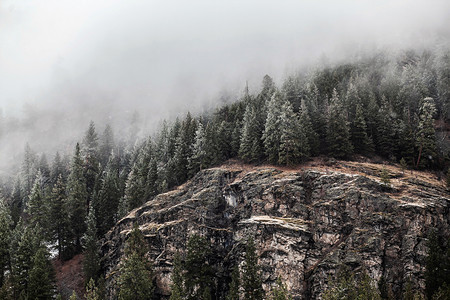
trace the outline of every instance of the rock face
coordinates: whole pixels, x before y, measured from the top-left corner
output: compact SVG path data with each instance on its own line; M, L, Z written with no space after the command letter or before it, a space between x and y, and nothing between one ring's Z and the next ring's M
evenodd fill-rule
M216 298L222 299L230 281L231 268L237 262L243 262L246 241L249 236L254 238L261 265L264 285L267 291L279 276L286 284L294 299L320 299L330 277L343 263L355 270L364 268L376 282L383 276L398 298L408 277L417 286L424 289L424 261L426 254L426 236L431 227L437 228L443 235L450 236L449 195L442 183L428 179L422 174L405 174L393 167L388 170L393 178L391 187L387 187L379 181L380 165L337 162L333 167L306 167L296 170L283 170L272 168L248 168L236 166L226 166L202 171L186 184L173 191L159 195L121 220L105 237L102 247L108 292L113 296L115 288L116 273L127 235L137 221L148 242L148 255L155 268L158 297L165 299L170 295L170 278L174 253L185 249L189 235L196 233L206 236L211 242L216 258L217 291Z

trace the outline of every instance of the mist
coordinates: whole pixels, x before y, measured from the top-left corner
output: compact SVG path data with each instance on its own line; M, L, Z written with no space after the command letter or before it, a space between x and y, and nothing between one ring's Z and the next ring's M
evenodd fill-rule
M232 101L240 95L247 81L251 92L259 91L262 76L269 74L278 82L301 67L310 67L319 62L339 62L365 51L389 50L396 51L407 48L433 47L448 42L450 35L450 2L443 0L429 1L282 1L139 1L135 0L119 1L59 1L3 0L0 6L0 121L8 124L9 131L0 135L0 170L6 170L6 166L17 159L27 141L37 152L72 149L73 143L81 138L91 119L98 124L98 132L102 131L105 123L111 123L117 136L124 132L135 112L139 113L143 128L140 134L145 136L162 120L189 111L196 113L213 108L222 101Z

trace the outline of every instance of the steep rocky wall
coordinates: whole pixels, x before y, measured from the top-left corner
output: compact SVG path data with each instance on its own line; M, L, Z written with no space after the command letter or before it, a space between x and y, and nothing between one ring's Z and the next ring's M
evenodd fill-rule
M121 220L106 236L102 248L108 288L111 295L115 292L116 271L127 234L135 221L139 224L149 244L148 258L153 261L156 272L157 291L162 298L170 296L170 278L173 256L176 251L185 249L189 235L199 233L209 238L215 250L218 291L216 296L222 299L229 282L230 268L237 262L243 261L245 239L250 236L254 237L263 273L264 287L267 291L279 275L295 299L320 299L329 278L342 263L354 269L365 268L373 279L378 280L383 275L396 294L400 293L406 278L411 278L417 286L424 288L424 259L426 255L426 237L430 227L436 227L445 235L450 236L449 198L446 190L441 186L397 172L391 189L386 187L374 176L378 171L363 166L359 174L349 174L343 171L333 171L312 169L283 171L271 168L245 170L237 168L222 167L202 171L190 181L176 190L159 195Z

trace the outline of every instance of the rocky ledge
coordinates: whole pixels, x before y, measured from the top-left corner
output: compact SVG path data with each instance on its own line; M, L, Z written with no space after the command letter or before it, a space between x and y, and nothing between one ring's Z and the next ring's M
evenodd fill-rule
M190 234L198 233L210 239L216 258L217 282L219 289L225 291L230 281L231 266L243 260L244 244L248 237L253 236L259 254L264 284L267 291L279 276L286 284L294 299L320 299L330 277L343 263L355 270L364 268L376 282L383 275L395 294L399 295L407 278L411 278L416 286L424 288L424 261L426 254L426 236L431 227L437 228L443 235L450 236L449 195L443 184L425 173L404 173L394 166L388 169L392 179L389 187L381 183L379 176L382 165L363 163L335 162L332 166L304 166L298 169L280 169L272 167L255 167L231 165L201 171L191 180L177 189L157 196L132 212L120 221L106 236L102 243L103 261L108 292L114 294L117 271L127 234L132 228L134 223L138 223L148 242L148 257L153 263L156 275L157 294L163 299L170 295L172 261L175 251L184 251Z

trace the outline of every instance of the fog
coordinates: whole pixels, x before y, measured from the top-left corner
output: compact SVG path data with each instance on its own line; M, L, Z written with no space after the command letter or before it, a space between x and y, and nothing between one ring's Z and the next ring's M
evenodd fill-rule
M323 59L333 62L345 59L361 51L428 47L438 41L448 41L450 26L450 4L448 0L408 1L404 0L358 1L313 0L295 1L161 1L111 0L67 1L1 0L0 5L0 107L3 116L0 121L16 125L14 131L3 133L0 143L0 170L18 157L27 141L35 151L54 151L60 147L68 147L81 137L91 119L98 124L111 123L118 135L136 110L145 126L144 135L162 119L190 110L196 112L214 107L220 101L230 101L239 96L247 81L251 91L258 91L263 76L268 73L278 82L301 66L310 66ZM100 124L97 131L104 130Z

